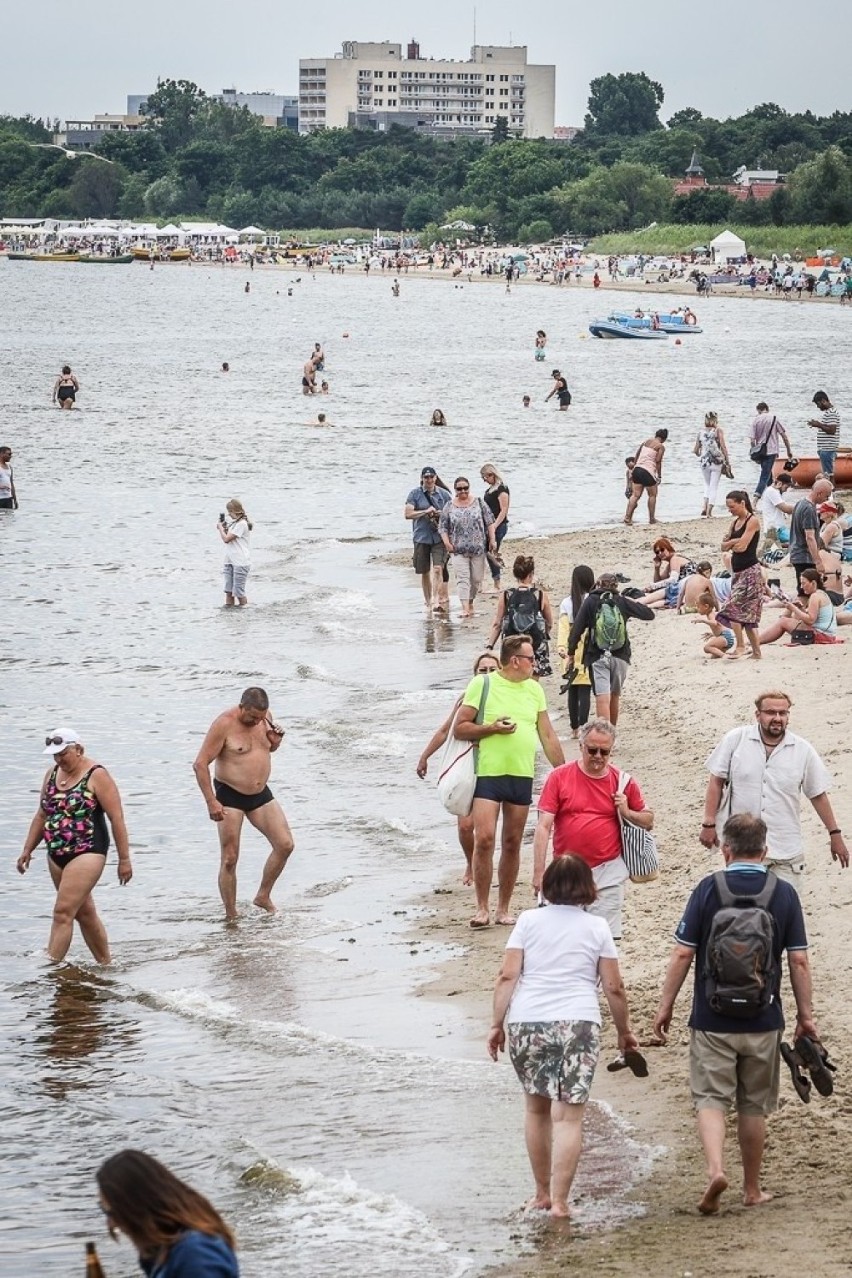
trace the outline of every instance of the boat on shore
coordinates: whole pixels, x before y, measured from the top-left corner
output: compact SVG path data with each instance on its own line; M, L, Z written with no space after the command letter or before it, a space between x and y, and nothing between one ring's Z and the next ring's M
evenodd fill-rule
M80 256L78 260L82 263L87 264L128 264L132 263L134 259L132 254L122 254L113 256L92 254L85 254Z
M669 335L663 330L650 327L641 327L638 322L633 326L614 319L609 318L605 320L596 320L589 324L589 331L595 338L610 339L667 340Z
M818 457L799 459L795 468L790 471L785 470L784 459L780 457L773 467L773 478L783 473L789 474L795 487L803 489L811 488L817 475L822 469L821 463ZM852 452L837 453L835 461L835 488L852 489Z
M43 253L9 252L7 255L9 260L43 262L75 262L80 260L80 254L75 252L63 253Z
M188 262L191 256L191 249L187 247L178 247L170 248L155 246L136 245L130 248L131 259L144 263L154 261L160 263L167 263Z
M670 334L699 334L704 331L694 320L690 322L681 314L659 313L646 314L641 316L631 315L624 313L612 313L608 319L632 327L647 329L652 329L656 328Z

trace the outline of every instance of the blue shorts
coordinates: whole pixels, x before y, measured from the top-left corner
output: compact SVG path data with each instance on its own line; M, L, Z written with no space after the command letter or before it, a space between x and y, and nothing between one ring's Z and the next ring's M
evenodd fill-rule
M735 642L735 638L733 632L729 629L723 627L720 635L725 641L727 650L733 649Z
M506 803L517 806L530 807L532 799L533 779L508 775L496 776L478 777L474 793L474 799L480 798L499 803Z
M831 476L834 472L836 457L837 455L836 450L818 450L818 454L822 471L827 475Z

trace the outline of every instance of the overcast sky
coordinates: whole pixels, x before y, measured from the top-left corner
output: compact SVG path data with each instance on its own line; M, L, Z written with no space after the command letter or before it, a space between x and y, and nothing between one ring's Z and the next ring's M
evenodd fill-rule
M158 76L190 79L211 94L226 88L297 93L299 57L332 56L346 39L406 41L418 38L423 56L466 58L473 42L475 6L452 0L433 0L429 3L327 0L321 5L272 4L267 0L207 0L203 6L166 0L147 0L141 8L123 4L118 11L99 0L40 0L35 21L22 9L6 24L4 65L0 83L0 113L81 119L103 112L124 113L127 94L153 90ZM510 0L478 0L475 31L481 44L527 44L530 62L556 63L557 124L583 124L590 79L607 72L644 71L665 88L662 119L689 105L717 118L737 115L756 104L773 100L789 111L811 109L819 115L852 108L846 53L852 39L852 3L844 0L719 0L708 6L689 5L680 0L605 0L600 9L566 5L562 0L539 0L534 6Z

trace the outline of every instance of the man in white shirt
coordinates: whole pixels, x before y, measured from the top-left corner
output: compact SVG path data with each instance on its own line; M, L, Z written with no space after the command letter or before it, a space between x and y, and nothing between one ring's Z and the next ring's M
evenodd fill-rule
M763 518L763 527L764 537L760 552L761 556L773 546L785 547L789 542L789 526L785 517L792 514L795 504L784 500L791 486L790 474L781 473L763 493L757 507L758 512ZM786 535L783 542L778 530L783 530Z
M800 818L800 795L808 797L829 835L831 857L847 869L850 858L827 793L833 781L815 749L803 739L786 730L792 701L785 692L767 692L756 697L756 723L729 731L705 762L711 775L707 785L700 841L708 849L718 845L718 833L729 816L745 813L760 817L767 825L767 862L778 876L798 888L804 868L804 849Z
M6 509L10 510L17 509L18 503L14 482L13 469L11 465L12 449L5 445L0 447L0 509Z

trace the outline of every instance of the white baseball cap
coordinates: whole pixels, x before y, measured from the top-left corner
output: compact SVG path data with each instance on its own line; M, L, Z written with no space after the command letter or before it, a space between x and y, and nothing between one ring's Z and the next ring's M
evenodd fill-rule
M46 747L42 754L55 756L70 745L82 745L81 739L76 731L67 727L60 727L49 732L46 737Z

